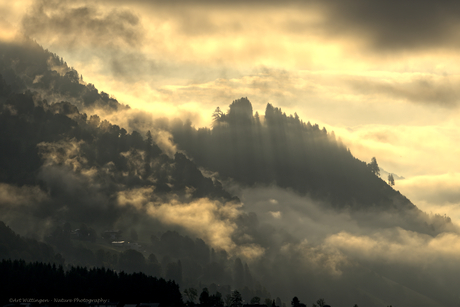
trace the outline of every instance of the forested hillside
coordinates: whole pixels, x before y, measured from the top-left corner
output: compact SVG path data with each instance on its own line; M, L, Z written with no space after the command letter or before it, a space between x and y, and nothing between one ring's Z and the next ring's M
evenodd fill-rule
M376 166L357 160L335 134L299 118L296 114L289 116L269 103L263 116L254 111L248 98L235 99L226 112L217 109L209 114L214 120L212 127L196 128L187 117L154 120L143 111L129 113L130 108L106 93L101 92L61 58L27 39L18 39L15 44L0 43L0 215L7 226L0 225L0 253L4 259L22 259L29 261L52 262L78 274L109 274L115 279L126 275L116 275L105 269L146 274L175 281L182 291L209 289L209 296L221 294L225 297L237 288L246 302L255 297L289 305L293 296L302 294L301 302L313 302L321 296L333 305L399 303L403 305L408 301L421 305L437 301L440 306L458 302L456 283L458 268L452 266L452 257L430 247L447 245L458 230L449 217L424 213L376 174ZM109 113L134 124L124 128L107 120ZM6 267L33 270L33 265L5 261ZM148 283L155 279L138 274L133 276ZM433 278L440 270L444 275L443 281ZM68 273L51 268L61 278ZM73 264L89 269L71 269ZM441 267L430 265L435 258ZM408 264L406 255L415 255Z
M83 76L79 74L74 68L68 66L66 62L59 56L44 49L35 42L26 37L20 37L18 42L11 44L0 42L1 55L0 60L0 72L7 81L13 92L20 93L28 89L32 90L49 99L51 98L53 103L63 100L70 101L80 108L100 108L109 111L114 111L130 107L125 105L120 104L116 99L112 98L106 93L98 91L93 84L86 84L83 80Z
M142 136L137 131L128 134L126 130L101 119L96 115L88 117L69 102L63 102L48 104L46 100L40 100L33 92L18 93L12 92L4 80L0 77L0 106L2 110L0 117L1 140L3 147L0 168L3 182L19 184L40 184L58 197L59 191L53 190L53 184L59 185L59 182L50 182L45 186L44 167L63 167L82 173L93 168L105 183L102 193L112 194L120 187L141 186L155 186L156 194L160 195L171 192L178 194L185 194L185 187L193 188L192 197L201 197L206 196L231 200L231 195L223 190L219 184L203 176L193 163L182 154L177 153L173 160L164 154L152 140L152 135Z
M318 125L303 122L296 114L288 116L279 108L267 104L264 116L254 113L250 102L246 97L233 101L226 113L217 108L213 115L214 121L213 127L196 129L186 123L176 123L172 128L174 139L198 164L217 172L225 178L233 178L240 182L248 185L265 184L275 184L284 188L291 188L303 194L308 194L317 199L322 199L332 203L337 208L351 207L355 209L362 209L379 207L383 210L396 208L401 209L416 209L413 204L372 172L367 163L354 158L346 146L338 140L333 132L327 132L325 128L320 129Z

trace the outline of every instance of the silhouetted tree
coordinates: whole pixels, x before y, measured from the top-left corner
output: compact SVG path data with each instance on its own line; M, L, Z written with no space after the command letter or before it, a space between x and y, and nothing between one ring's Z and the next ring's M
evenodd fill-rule
M212 116L213 120L213 124L215 125L219 122L220 122L224 119L225 115L221 110L220 107L217 107L213 113Z
M261 301L260 297L256 297L258 296L254 297L250 300L251 305L252 304L260 304L260 299Z
M312 304L312 307L324 307L325 305L325 300L321 298L317 300L316 304Z
M244 304L241 303L243 302L241 294L236 290L235 289L232 293L231 298L231 307L240 307Z
M193 288L189 288L184 290L184 293L187 297L188 301L188 303L192 303L194 304L197 297L197 290Z
M162 306L183 306L182 297L177 284L173 282L148 276L142 273L128 274L123 272L119 273L102 268L69 267L65 272L63 267L39 262L27 263L22 260L1 260L0 265L0 284L3 288L0 292L0 305L5 305L11 297L31 297L52 298L58 293L61 298L88 297L103 297L120 302L121 306L130 301L157 301Z
M221 293L217 291L214 295L212 295L209 297L210 305L214 307L223 307L224 305L223 298L222 300L222 295Z
M296 296L292 299L291 304L291 306L294 307L298 307L300 306L300 302L298 298Z
M371 172L376 175L379 176L380 176L380 169L378 165L375 157L374 156L371 160L371 163L368 164L368 166Z
M209 292L207 288L203 288L201 295L200 293L199 301L201 306L210 306L210 299Z
M394 186L395 184L394 178L392 174L389 174L388 177L388 182L390 186Z

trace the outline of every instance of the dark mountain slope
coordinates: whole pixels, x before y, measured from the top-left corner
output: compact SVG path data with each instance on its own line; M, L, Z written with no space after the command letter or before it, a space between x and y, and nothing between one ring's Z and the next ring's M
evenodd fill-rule
M4 305L11 303L31 303L35 305L44 304L48 306L83 306L113 302L123 305L129 303L141 304L151 302L160 303L160 306L183 306L182 296L177 285L174 281L167 281L139 273L127 274L123 272L119 273L102 268L90 269L79 267L71 267L68 271L64 271L62 267L43 263L26 263L22 261L14 261L2 260L0 264L0 285L2 289L0 296L0 303Z
M308 194L317 199L326 200L338 208L352 207L358 209L372 208L391 209L416 209L411 202L371 172L367 164L355 158L340 141L336 140L334 133L327 133L325 129L320 130L318 125L305 124L296 116L288 116L268 103L263 120L258 114L253 115L251 103L244 97L232 103L227 113L214 112L214 129L201 128L197 130L189 124L176 123L172 128L174 139L198 164L217 172L224 178L233 178L240 182L250 186L258 184L275 184L284 188L291 188L303 194Z
M213 129L204 128L196 129L189 124L176 121L171 129L176 143L200 165L218 172L224 178L235 178L238 182L251 186L255 184L276 184L281 187L293 189L303 194L308 194L317 199L327 200L337 208L398 208L415 209L412 203L372 173L365 163L353 157L346 147L335 139L334 134L309 123L302 122L297 115L286 116L280 109L268 104L264 116L254 115L250 101L242 98L233 102L227 113L219 112L214 113L215 123ZM98 108L114 111L125 107L105 93L101 93L91 84L85 84L77 72L68 66L59 56L43 49L33 41L24 38L17 44L0 44L0 71L12 92L21 93L27 89L38 92L43 97L49 97L54 100L58 97L66 98L80 110ZM114 126L106 132L105 137L99 137L96 143L100 146L95 157L100 166L114 159L122 164L123 158L115 158L109 153L118 151L109 135L116 136L118 130L123 133L124 129ZM34 144L20 148L23 151L33 151ZM176 176L178 185L186 186L184 182ZM27 164L38 164L36 156ZM29 165L23 165L30 170L35 167ZM122 146L121 150L126 152L127 148ZM197 191L196 195L205 195ZM14 130L20 131L18 126Z
M45 98L53 102L58 102L62 100L70 101L81 109L86 108L102 108L108 111L114 111L130 107L120 104L116 99L109 97L108 93L100 92L95 88L93 84L86 84L76 70L69 66L59 56L44 49L35 42L27 38L18 37L15 43L4 43L0 42L0 72L13 91L20 93L28 89L39 92Z
M39 184L45 192L49 193L51 202L58 202L56 209L65 205L69 207L71 216L88 219L88 212L80 211L80 207L94 212L99 211L96 216L110 217L104 210L115 210L111 204L116 193L123 190L142 187L155 187L155 197L165 197L170 194L181 196L190 193L193 198L206 197L229 200L234 199L228 192L224 191L219 183L203 176L194 163L178 152L173 159L162 153L149 134L145 139L135 131L130 134L124 129L101 120L96 115L89 118L69 102L61 102L50 105L29 91L22 94L12 92L0 76L1 93L0 98L0 178L2 182L19 186ZM72 191L65 187L66 180L72 180ZM103 206L86 206L94 202L107 204ZM98 185L91 185L92 178Z

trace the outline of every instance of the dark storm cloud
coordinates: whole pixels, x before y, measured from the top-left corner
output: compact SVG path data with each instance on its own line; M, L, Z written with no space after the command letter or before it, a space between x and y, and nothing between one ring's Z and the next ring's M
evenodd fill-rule
M387 1L346 0L304 1L293 0L280 2L276 1L212 1L204 0L191 2L186 0L168 1L146 1L138 0L138 4L155 7L166 7L183 11L185 7L214 8L245 8L263 12L267 9L292 8L307 13L318 10L322 16L321 21L312 24L296 17L284 21L284 30L291 33L304 34L315 32L331 37L350 36L365 40L367 45L378 51L402 51L410 49L450 47L458 45L458 33L456 29L460 22L460 3L451 0L437 1L419 1L411 0L402 2L393 0ZM217 27L206 18L201 22L197 22L192 18L183 29L189 33L200 33L204 31L215 31Z
M320 7L326 12L328 20L326 26L331 33L347 32L365 36L371 43L374 48L381 50L424 48L434 48L449 45L457 45L457 33L456 28L460 21L460 4L456 1L393 1L375 1L353 0L340 1L335 0L320 2Z

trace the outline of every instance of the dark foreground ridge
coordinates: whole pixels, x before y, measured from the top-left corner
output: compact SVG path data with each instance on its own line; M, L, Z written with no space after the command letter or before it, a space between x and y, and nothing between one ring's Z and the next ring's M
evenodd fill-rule
M109 269L101 268L88 269L83 267L72 267L66 271L60 266L37 262L33 263L27 263L22 260L1 260L0 265L0 284L1 290L0 304L17 303L28 298L34 302L41 302L49 306L66 305L72 306L83 305L100 300L107 302L118 302L122 305L128 303L160 303L160 306L169 306L178 307L183 306L182 297L178 286L175 282L148 276L142 273L127 274L123 272L118 273Z

